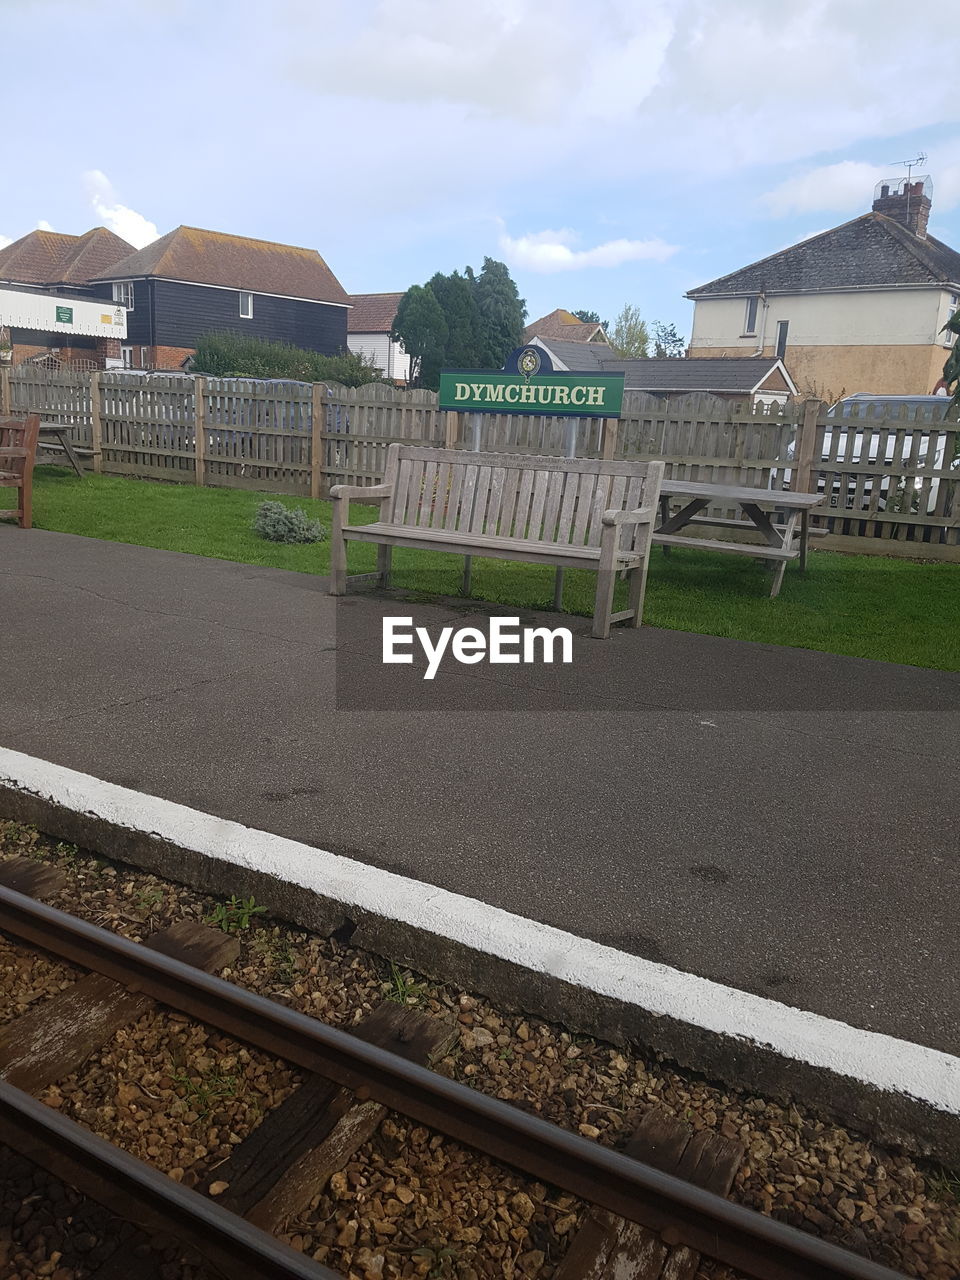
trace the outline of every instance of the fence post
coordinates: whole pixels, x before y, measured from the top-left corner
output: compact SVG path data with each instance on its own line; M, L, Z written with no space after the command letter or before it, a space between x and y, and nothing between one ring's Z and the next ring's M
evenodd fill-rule
M606 418L602 422L602 439L601 456L604 461L614 459L617 442L619 420Z
M325 383L314 383L312 387L311 414L311 448L310 497L316 500L321 497L325 448L325 442L322 438L325 429L327 387Z
M102 457L102 438L103 434L101 376L99 370L90 374L91 432L91 441L93 469L96 474L102 473L103 466Z
M812 481L812 473L818 417L822 406L819 399L809 398L804 401L803 418L798 431L796 457L791 487L794 492L809 492Z
M445 415L445 434L444 447L450 449L455 447L456 439L459 432L461 414L455 411L447 411Z
M205 486L206 464L206 407L205 402L206 380L202 375L194 375L195 438L195 483L199 486Z
M13 409L11 390L11 371L9 365L4 365L0 367L0 412L11 414Z

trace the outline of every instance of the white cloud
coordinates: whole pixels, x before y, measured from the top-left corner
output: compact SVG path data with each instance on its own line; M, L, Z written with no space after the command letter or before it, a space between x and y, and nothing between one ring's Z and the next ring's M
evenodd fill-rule
M10 244L13 243L13 239L0 234L0 249L4 248Z
M46 220L40 218L36 225L36 229L42 231L53 232L54 230L53 226Z
M817 168L790 178L761 197L761 203L773 217L818 211L863 212L869 206L876 183L889 174L884 167L862 162L845 161Z
M356 99L354 126L359 135L386 128L395 136L427 138L439 173L449 181L482 173L487 185L526 166L529 175L579 162L590 177L647 175L654 184L667 172L723 174L759 164L788 163L956 119L954 83L945 71L932 70L925 42L905 40L900 0L806 0L788 9L759 0L593 0L588 17L578 0L553 0L547 18L539 0L476 0L467 6L445 0L376 0L352 5L343 0L338 6L300 4L286 40L297 78L324 94ZM940 32L936 66L948 69L960 56L960 29L943 30L941 0L912 0L911 23ZM386 116L377 103L400 104ZM503 119L514 123L504 139Z
M594 267L616 267L628 262L643 260L664 261L677 251L677 247L670 245L658 238L643 240L615 239L588 249L579 250L571 247L578 237L569 229L547 230L514 238L504 232L499 238L499 246L509 265L519 269L548 273Z
M92 207L107 227L120 237L139 249L159 238L158 228L141 214L117 202L112 184L100 170L90 170L83 175Z

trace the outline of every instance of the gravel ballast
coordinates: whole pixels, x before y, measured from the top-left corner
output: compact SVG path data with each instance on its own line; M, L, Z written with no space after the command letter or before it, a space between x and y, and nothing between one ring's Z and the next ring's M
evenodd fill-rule
M650 1105L661 1104L695 1130L710 1129L741 1141L747 1150L730 1198L914 1276L953 1280L960 1276L960 1183L954 1175L868 1141L790 1102L722 1088L642 1053L627 1051L496 1006L478 996L404 972L370 953L269 920L256 911L236 913L215 899L141 871L97 858L14 823L0 821L0 860L24 855L60 865L68 882L51 904L137 941L182 918L239 922L240 958L222 977L347 1030L387 998L404 1003L459 1029L457 1044L435 1065L436 1070L610 1146L622 1146ZM391 1280L395 1277L551 1277L579 1225L585 1205L392 1113L309 1208L287 1223L281 1238L353 1280ZM300 1081L295 1069L178 1015L157 1009L119 1032L76 1073L41 1093L41 1100L189 1186L206 1174ZM5 1280L84 1280L119 1229L106 1215L15 1157L0 1166L0 1276ZM0 1024L75 982L80 971L0 938ZM162 1258L165 1280L199 1280L203 1271L168 1254ZM702 1276L727 1277L727 1269L703 1263Z

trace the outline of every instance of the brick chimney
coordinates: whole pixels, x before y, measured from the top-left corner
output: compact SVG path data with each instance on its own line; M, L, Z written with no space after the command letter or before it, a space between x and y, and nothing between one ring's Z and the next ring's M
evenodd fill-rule
M884 215L899 223L920 238L926 238L927 224L932 202L924 187L929 187L928 180L918 179L904 181L896 185L885 182L879 185L872 207L873 211Z

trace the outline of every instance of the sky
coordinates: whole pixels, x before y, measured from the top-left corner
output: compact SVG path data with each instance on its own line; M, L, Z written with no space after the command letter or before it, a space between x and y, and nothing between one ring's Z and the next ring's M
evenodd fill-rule
M38 226L76 234L104 224L138 247L182 224L316 248L349 293L396 291L490 256L508 263L532 320L559 307L592 309L611 322L626 303L689 336L692 310L685 291L869 210L877 181L907 176L902 162L927 153L915 170L933 179L930 233L960 250L960 29L939 0L792 0L504 0L124 0L0 0L0 45L17 52L3 61L7 128L0 198L0 246Z

